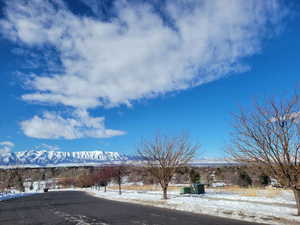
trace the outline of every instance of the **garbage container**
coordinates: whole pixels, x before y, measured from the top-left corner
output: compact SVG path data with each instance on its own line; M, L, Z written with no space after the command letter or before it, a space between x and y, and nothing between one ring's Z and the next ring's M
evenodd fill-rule
M192 185L193 189L193 194L204 194L205 192L204 184L197 183Z
M44 192L48 192L49 189L48 188L44 188Z
M183 187L180 191L181 194L190 194L192 192L191 187Z

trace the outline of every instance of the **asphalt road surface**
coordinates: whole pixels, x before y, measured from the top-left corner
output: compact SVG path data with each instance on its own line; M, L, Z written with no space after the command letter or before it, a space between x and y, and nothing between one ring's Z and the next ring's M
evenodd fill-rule
M64 192L50 192L42 194L38 194L16 199L9 200L0 202L0 224L3 225L88 225L178 225L254 225L256 224L241 221L209 216L171 210L145 206L135 204L112 201L94 197L83 192L69 191Z

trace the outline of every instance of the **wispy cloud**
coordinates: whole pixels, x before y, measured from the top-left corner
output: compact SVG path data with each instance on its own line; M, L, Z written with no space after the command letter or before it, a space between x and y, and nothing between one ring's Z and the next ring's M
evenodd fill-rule
M264 1L257 0L243 1L238 0L228 1L213 0L207 1L184 1L194 7L183 7L183 1L170 1L165 7L165 13L173 22L175 29L165 24L161 16L154 12L149 4L131 4L125 1L117 5L118 17L109 22L105 22L82 16L76 16L61 3L56 7L48 1L34 0L32 1L9 1L6 11L7 18L1 22L4 29L4 34L11 39L20 41L27 45L36 46L49 45L57 49L64 69L64 74L52 74L48 77L36 76L31 84L38 92L22 96L24 99L45 102L60 103L71 106L88 108L103 105L107 106L129 103L133 100L153 96L175 90L185 89L194 85L199 85L217 79L231 72L238 72L245 67L238 61L243 57L257 53L261 47L261 39L271 16L278 17L280 8L276 0Z
M54 65L60 68L57 73L37 74L31 78L29 84L34 91L22 96L23 100L43 103L58 104L84 109L96 107L113 107L123 104L130 105L135 101L145 98L150 98L170 92L186 89L219 79L229 74L242 72L250 68L241 62L243 58L260 52L262 45L262 40L268 34L268 28L280 21L281 17L281 6L278 0L263 1L259 0L233 0L229 1L215 0L204 1L196 0L182 1L178 0L166 1L161 7L159 14L150 3L131 1L116 1L114 12L114 17L104 21L99 18L75 15L63 2L58 0L54 1L38 0L26 1L8 1L5 13L5 18L1 20L2 33L8 38L29 47L44 48L45 53L48 49L55 49L59 62ZM51 114L46 114L42 117L36 116L22 124L43 124L54 116L69 128L69 121ZM26 135L38 137L57 137L44 133L33 132L23 127ZM78 136L67 129L66 134L58 135L70 139ZM99 11L95 1L89 1L95 14ZM49 60L52 66L54 61Z
M2 141L4 142L0 142L0 156L6 155L11 152L12 148L14 147L14 143L13 143L9 141Z

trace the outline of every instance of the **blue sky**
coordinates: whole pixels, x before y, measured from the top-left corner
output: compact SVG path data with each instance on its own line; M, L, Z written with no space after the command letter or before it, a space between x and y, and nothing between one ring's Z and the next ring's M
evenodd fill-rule
M251 104L255 99L288 94L291 90L298 89L300 82L299 42L300 38L300 5L298 1L261 0L244 1L234 0L229 4L224 1L155 1L151 4L147 1L100 1L93 0L63 1L57 0L49 1L33 0L31 1L13 1L1 2L0 25L1 29L0 46L1 73L0 94L2 104L0 114L0 142L3 150L20 151L35 148L59 149L63 151L96 150L116 151L133 154L141 138L148 138L159 132L169 134L177 134L183 131L188 132L194 141L201 144L200 156L213 157L223 157L226 146L230 141L230 132L232 124L232 114L242 107L251 110Z

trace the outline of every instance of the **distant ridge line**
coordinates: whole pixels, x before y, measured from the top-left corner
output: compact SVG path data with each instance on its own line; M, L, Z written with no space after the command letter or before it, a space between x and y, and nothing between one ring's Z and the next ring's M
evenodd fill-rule
M0 154L0 168L30 168L53 167L70 167L93 166L116 165L123 164L137 165L135 166L141 165L142 161L140 157L136 156L131 156L117 152L109 152L100 150L90 151L65 152L61 151L35 150L27 150L29 151L15 152L9 152ZM224 166L237 165L237 163L233 162L223 159L198 159L200 160L195 160L188 164L191 166L202 167L209 167Z

